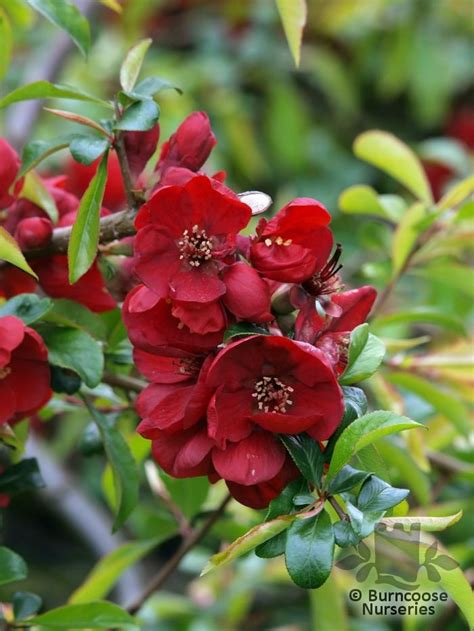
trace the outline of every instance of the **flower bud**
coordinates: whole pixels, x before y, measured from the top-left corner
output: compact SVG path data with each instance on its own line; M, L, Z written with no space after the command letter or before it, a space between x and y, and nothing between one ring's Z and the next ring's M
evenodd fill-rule
M51 221L49 219L37 217L32 217L21 220L19 223L16 230L15 235L21 249L26 250L44 247L44 246L48 244L52 236L53 228Z
M162 173L171 166L179 166L195 172L199 170L207 159L212 149L216 143L216 139L211 129L208 116L203 112L194 112L183 121L176 131L163 146L158 165Z
M160 132L160 128L157 123L153 128L147 131L128 131L123 133L123 139L129 167L132 174L135 178L141 174L149 160L155 151L159 140Z

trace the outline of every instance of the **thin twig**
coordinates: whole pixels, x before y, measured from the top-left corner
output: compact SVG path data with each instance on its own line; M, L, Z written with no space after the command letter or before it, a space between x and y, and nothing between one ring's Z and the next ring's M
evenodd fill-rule
M328 496L327 499L331 505L334 509L341 521L346 521L348 520L348 516L344 511L337 501L333 496Z
M132 614L136 613L150 596L155 592L159 590L176 568L181 560L195 545L201 541L215 523L222 515L232 496L227 495L218 507L212 513L200 528L194 530L188 538L184 540L176 552L165 564L157 575L151 581L141 596L134 601L127 607L127 611Z
M141 392L148 384L144 381L140 379L134 377L106 372L105 371L102 381L110 385L120 387L126 390L137 392Z

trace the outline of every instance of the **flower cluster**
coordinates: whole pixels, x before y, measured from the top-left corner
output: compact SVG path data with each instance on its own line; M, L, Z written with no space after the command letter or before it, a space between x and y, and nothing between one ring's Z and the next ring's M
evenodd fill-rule
M265 507L298 473L278 435L306 433L322 444L334 433L343 416L343 395L337 379L346 366L350 331L365 320L376 297L371 286L344 292L339 273L340 246L334 247L329 214L322 204L309 198L296 199L280 210L271 220L261 219L252 237L241 235L251 219L251 209L223 184L222 176L207 177L200 170L215 142L206 117L199 115L186 130L182 126L163 148L158 168L162 180L137 215L134 251L134 274L138 284L128 293L123 306L123 316L134 351L134 363L150 383L139 395L136 406L141 419L137 432L151 441L153 457L168 474L179 478L207 475L212 483L223 478L233 496L243 504L256 508ZM240 332L236 338L225 331Z

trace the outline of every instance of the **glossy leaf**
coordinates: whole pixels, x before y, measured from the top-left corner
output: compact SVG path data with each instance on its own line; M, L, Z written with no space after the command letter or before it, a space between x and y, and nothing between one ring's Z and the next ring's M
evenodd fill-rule
M53 223L56 223L58 219L58 212L55 201L47 189L41 178L34 171L30 171L26 174L23 185L21 190L20 197L27 199L43 209L47 214Z
M125 111L122 117L115 126L115 129L125 131L146 131L152 128L158 120L160 111L159 107L153 100L143 100L131 104Z
M18 244L12 236L5 229L0 226L0 260L4 260L21 269L37 279L38 278L27 262Z
M97 601L81 604L74 604L62 606L28 620L28 624L34 626L38 625L50 629L93 629L125 629L128 631L138 631L138 627L135 623L134 618L123 609L117 605L106 601Z
M150 98L154 97L163 90L172 89L176 91L180 94L182 94L182 90L178 87L167 80L156 76L152 76L146 78L138 83L134 88L133 91L127 93L128 96L135 99Z
M381 523L389 527L393 527L399 524L403 526L419 526L421 531L430 532L434 532L441 531L453 525L459 521L463 514L462 510L455 514L447 516L436 517L426 516L408 516L384 517L381 521Z
M148 554L164 539L169 537L167 536L163 537L159 535L151 540L128 542L120 546L108 554L101 558L82 584L74 592L69 599L69 604L73 604L86 603L91 600L103 598L108 594L123 573L126 570Z
M279 516L289 514L294 509L293 498L298 494L308 490L308 484L303 478L298 478L288 484L278 496L270 502L265 518L265 522L271 520Z
M340 436L347 427L357 418L363 415L367 410L367 399L364 391L360 388L355 387L343 386L345 410L341 423L329 440L324 451L325 460L326 464L330 461L336 444Z
M205 567L201 572L201 576L216 568L228 563L250 551L260 544L283 531L286 530L295 519L295 517L287 515L259 524L240 537L231 544L223 551L212 556Z
M82 330L90 335L94 338L100 340L104 339L106 334L106 327L101 317L83 305L74 301L65 299L57 299L51 302L51 309L47 312L46 320L61 326Z
M72 285L87 272L96 258L99 239L100 215L107 177L107 155L103 156L95 175L90 182L80 202L76 220L73 227L68 248L69 281Z
M377 369L380 365L385 355L385 347L382 341L378 337L368 332L368 324L362 324L354 329L351 333L348 355L348 363L346 368L339 380L342 385L349 385L363 380L371 376Z
M371 474L370 472L357 470L349 465L343 467L331 481L328 487L328 492L331 494L338 494L349 490L365 481Z
M409 489L402 489L393 487L377 477L372 475L363 484L359 493L357 501L357 507L363 511L373 511L387 510L395 506L407 497L409 493Z
M39 140L30 141L24 146L21 158L22 162L18 177L19 178L23 176L29 171L33 169L45 159L49 156L67 147L73 138L73 135L68 135L55 138L49 141Z
M306 0L276 0L276 4L278 9L290 50L296 66L299 66L300 60L301 48L303 32L306 23L307 15L307 11Z
M15 316L21 319L24 323L28 325L36 321L45 316L52 307L52 301L48 298L41 298L35 294L20 294L10 299L0 306L0 317L11 315Z
M285 561L288 572L293 580L298 586L308 589L315 589L319 587L327 580L332 568L335 542L333 529L330 518L327 512L323 510L318 514L310 518L295 520L288 530L285 552Z
M433 201L430 186L420 161L411 149L395 136L389 133L377 130L361 133L354 142L354 152L356 156L376 166L390 175L403 185L421 201L431 205Z
M353 421L342 433L336 443L327 474L327 480L333 478L336 474L351 458L355 453L364 447L389 434L417 427L423 427L420 424L406 417L387 411L375 411Z
M8 548L4 547L0 547L0 585L1 585L25 579L27 575L27 567L25 561L17 554Z
M90 388L99 385L103 372L104 360L100 344L87 333L81 330L70 328L49 326L41 326L40 332L48 348L50 364L75 371Z
M346 509L350 519L351 526L356 536L360 538L366 538L374 531L375 527L385 513L385 510L363 511L348 501L346 503Z
M110 103L98 98L72 86L60 84L54 84L44 80L34 82L24 85L16 89L0 99L0 108L3 108L14 103L27 100L57 98L58 99L66 99L83 101L87 101L99 104L108 108L113 109Z
M99 429L106 454L112 470L116 500L116 514L113 526L113 533L121 527L137 504L138 500L139 483L137 466L127 443L122 435L109 419L97 411L89 407L91 414Z
M45 485L39 469L37 460L34 458L28 458L9 466L0 473L0 493L12 495L44 487Z
M27 0L28 4L55 25L67 32L83 55L87 57L91 44L91 39L89 23L76 6L68 0Z
M18 591L13 594L12 599L13 611L15 620L21 620L29 617L36 613L40 608L42 604L42 599L36 594L28 592Z
M324 464L324 456L319 446L318 442L303 432L302 434L296 435L281 435L280 438L293 460L305 479L319 487Z
M152 42L152 40L148 38L140 41L129 50L120 69L120 82L124 91L131 91L134 87L137 80L146 54Z
M354 546L360 541L360 537L355 533L350 522L341 520L333 524L333 528L335 537L335 542L339 547L344 548ZM351 567L346 569L352 569Z
M83 136L76 136L70 141L69 148L72 156L76 162L87 165L91 164L105 152L110 147L110 141L106 138L85 135Z

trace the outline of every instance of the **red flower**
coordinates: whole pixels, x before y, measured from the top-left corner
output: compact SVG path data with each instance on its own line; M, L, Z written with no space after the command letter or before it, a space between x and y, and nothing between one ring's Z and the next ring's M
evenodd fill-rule
M22 293L30 293L34 292L37 286L36 280L30 275L15 267L8 265L0 267L0 297L3 297L7 299Z
M161 300L151 291L143 285L139 285L130 292L126 298L123 306L122 315L132 344L145 351L154 352L159 348L170 347L196 353L203 353L208 352L222 342L223 330L205 335L201 335L191 332L185 324L173 315L171 303L165 300Z
M216 190L207 176L196 176L184 186L171 186L159 189L141 209L136 219L137 235L135 240L136 274L159 298L171 298L175 306L174 315L183 320L193 331L202 334L219 330L225 325L225 319L218 301L226 294L226 284L219 275L228 261L233 262L237 233L247 224L251 214L250 208L238 200Z
M20 160L17 153L5 139L0 138L0 210L7 207L13 202L14 198L9 194L9 190L14 182L20 167Z
M0 319L0 423L19 420L34 413L44 406L51 396L50 381L50 374L48 362L48 351L43 341L37 332L30 328L25 326L21 320L12 316L7 316Z
M213 463L220 476L226 480L246 486L270 481L279 474L286 462L286 451L275 435L279 433L296 434L305 431L317 440L325 440L332 434L340 422L343 412L343 396L334 374L321 352L309 345L296 342L284 337L256 335L232 344L219 353L209 370L205 383L215 391L208 408L208 433L215 440L217 447L212 453Z
M209 118L204 112L194 112L183 121L176 131L163 146L161 152L157 168L163 175L169 167L177 166L185 168L195 172L198 171L207 159L211 151L216 144L216 139L211 130Z
M152 443L152 454L155 460L165 472L177 478L183 478L207 475L215 475L215 470L212 463L211 452L215 442L207 435L205 423L201 422L186 430L177 432L171 434L158 430Z
M119 163L118 158L115 152L110 152L108 157L107 170L107 180L103 202L106 207L113 211L121 210L126 204L126 196ZM67 181L65 185L66 190L80 198L84 193L95 174L101 157L89 166L78 163L71 159L66 166Z
M156 124L153 128L147 131L128 131L123 133L123 139L129 167L132 174L135 178L141 174L150 158L151 158L155 151L159 140L160 132L159 124Z
M53 230L52 222L48 219L40 217L31 217L20 221L15 232L15 237L21 249L24 250L39 248L47 245L51 238Z
M262 219L257 226L257 235L251 245L251 262L258 271L268 278L282 282L297 283L302 282L324 266L331 251L333 242L332 233L328 227L331 217L325 208L317 201L307 198L299 198L292 201L281 210L269 221Z

